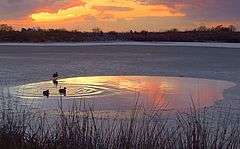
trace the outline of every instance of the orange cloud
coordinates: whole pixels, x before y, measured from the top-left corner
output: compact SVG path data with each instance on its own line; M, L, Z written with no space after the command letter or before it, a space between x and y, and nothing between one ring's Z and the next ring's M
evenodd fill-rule
M72 7L63 8L63 7L56 11L57 12L45 11L34 13L30 16L34 22L47 22L60 21L68 19L72 19L81 17L86 16L93 16L97 18L98 19L108 18L115 19L131 19L139 17L181 17L185 16L185 13L181 12L177 9L172 8L165 5L145 5L141 3L134 0L125 0L121 1L111 0L82 0L80 4L76 5L72 5Z
M109 6L93 6L92 8L97 10L100 11L129 11L133 10L133 8L127 7L123 7Z

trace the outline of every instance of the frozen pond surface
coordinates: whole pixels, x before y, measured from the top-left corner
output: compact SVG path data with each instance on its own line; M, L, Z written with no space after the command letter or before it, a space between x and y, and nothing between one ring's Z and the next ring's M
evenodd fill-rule
M166 111L180 111L190 107L193 101L198 108L213 106L216 101L223 99L223 94L224 90L228 89L236 85L235 84L227 81L212 80L204 79L177 77L146 76L145 76L99 76L95 77L77 77L64 79L60 79L58 86L55 86L52 81L48 81L23 85L10 88L11 94L22 99L26 103L40 105L43 110L53 110L58 108L60 96L58 91L60 87L67 87L67 96L62 97L63 108L66 110L70 109L74 100L81 101L85 101L92 107L97 111L107 111L105 110L115 111L130 110L138 101L138 105L147 108L154 106L165 108ZM42 90L50 89L50 98L43 97Z
M215 100L220 99L224 96L224 100L220 100L215 104L213 101L210 105L210 113L215 115L229 107L233 109L234 117L238 118L240 106L240 57L240 51L237 44L213 43L164 43L165 45L150 43L134 43L110 43L96 44L83 43L83 45L73 44L69 45L64 43L58 46L57 44L17 44L0 44L0 86L17 86L39 82L48 81L54 72L59 72L60 76L66 78L81 76L165 76L178 77L180 76L198 78L203 78L217 80L224 80L234 82L236 86L227 90L220 94L219 98L215 98ZM93 86L89 89L80 89L80 94L83 90L95 94L85 95L82 99L76 101L83 101L85 98L88 104L92 103L95 105L94 109L121 109L129 107L133 105L128 104L130 100L118 100L121 101L126 101L126 105L124 102L118 107L117 103L111 98L113 93L119 93L119 89L108 85L107 88L112 88L111 92L105 91L105 86ZM49 100L42 99L42 90L48 89L45 85L37 93L25 95L28 99L25 100L29 104L32 102L41 104L45 108L54 109L60 97L54 97L54 89ZM70 107L73 97L63 97L65 107ZM103 91L96 99L95 89ZM136 100L136 91L132 98L131 103ZM54 87L50 80L49 90ZM68 87L68 93L71 88L69 84L65 86ZM28 98L34 96L34 101ZM213 46L204 46L207 44L215 45ZM58 87L63 86L60 82ZM189 102L189 92L187 96ZM144 98L141 92L141 98ZM58 93L56 88L55 93ZM193 44L193 46L188 45Z

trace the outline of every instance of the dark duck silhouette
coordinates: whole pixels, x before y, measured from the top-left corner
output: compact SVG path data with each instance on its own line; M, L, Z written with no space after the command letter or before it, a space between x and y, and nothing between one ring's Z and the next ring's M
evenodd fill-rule
M53 74L53 78L56 79L59 77L58 73L57 72Z
M67 88L65 86L62 90L60 87L59 92L59 94L62 95L66 96L67 90Z
M57 87L59 82L55 79L52 80L52 81L55 86Z
M46 96L48 98L50 94L49 90L45 90L44 92L43 90L43 96Z

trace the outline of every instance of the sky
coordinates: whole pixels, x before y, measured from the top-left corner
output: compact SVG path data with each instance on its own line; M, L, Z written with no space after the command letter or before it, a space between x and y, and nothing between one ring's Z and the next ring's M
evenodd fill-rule
M20 29L24 27L39 27L47 29L50 28L65 28L69 30L73 30L88 31L94 28L98 27L105 31L124 31L135 30L139 31L143 30L152 31L163 31L168 29L177 28L181 30L191 29L201 25L214 26L221 24L226 26L231 24L235 25L240 30L240 0L0 0L0 23L8 24Z

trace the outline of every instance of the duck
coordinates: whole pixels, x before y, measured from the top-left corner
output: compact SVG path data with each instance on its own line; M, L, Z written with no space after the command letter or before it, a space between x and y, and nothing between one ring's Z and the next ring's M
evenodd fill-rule
M59 82L55 79L52 80L52 81L55 86L57 87Z
M45 90L44 92L43 90L43 96L47 96L45 97L49 98L50 92L49 90Z
M67 88L65 86L62 90L60 87L59 92L59 94L62 95L66 96L67 90Z

